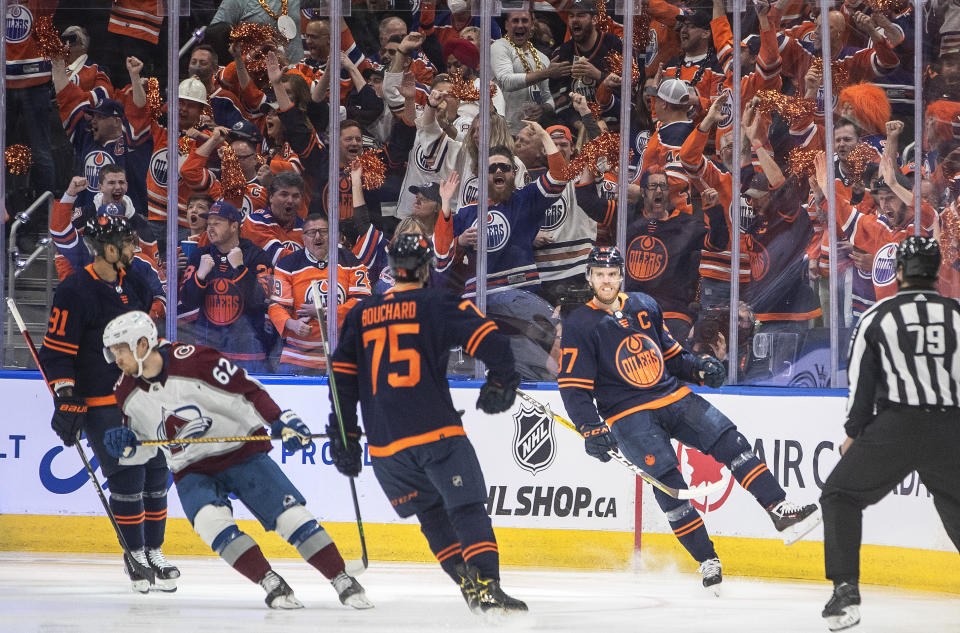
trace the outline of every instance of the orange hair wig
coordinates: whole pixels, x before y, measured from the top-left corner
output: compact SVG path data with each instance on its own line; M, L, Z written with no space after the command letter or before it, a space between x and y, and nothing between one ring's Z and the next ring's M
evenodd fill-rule
M954 134L953 126L952 122L960 115L960 105L956 102L944 100L938 100L929 104L926 109L926 119L933 121L933 138L927 140L931 148L935 148L938 145L953 138Z
M855 121L862 129L864 134L885 134L885 123L891 119L891 106L884 90L872 83L861 83L849 86L841 91L838 102L838 107L842 111L844 105L848 105L852 108Z

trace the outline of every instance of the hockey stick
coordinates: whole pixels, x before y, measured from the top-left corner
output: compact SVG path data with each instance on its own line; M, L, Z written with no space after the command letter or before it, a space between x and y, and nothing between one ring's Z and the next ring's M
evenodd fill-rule
M151 585L155 584L155 573L153 569L138 562L132 555L114 515L104 494L100 483L80 443L80 433L78 432L76 440L74 444L88 474L96 489L101 502L112 525L124 554L124 560L127 567L148 580ZM21 333L26 341L29 351L52 397L57 397L48 381L42 368L36 348L16 305L12 297L8 297L6 301L9 309Z
M164 446L184 444L207 443L245 442L262 441L285 440L288 437L280 436L256 435L250 436L214 437L186 438L178 438L163 440L152 440L138 441L136 446ZM292 434L298 437L314 439L327 438L329 435L325 434L312 434L308 435Z
M323 317L319 303L322 293L319 287L319 282L315 279L310 284L316 314L326 361L328 381L335 413L338 422L341 438L345 447L347 440L335 380L332 364L331 352L326 333L326 322ZM349 575L357 575L368 568L368 556L360 508L356 488L355 477L350 477L349 481L358 529L361 548L361 559L357 561L348 561L346 566ZM336 271L328 272L328 278L332 281Z
M687 500L701 498L720 491L725 485L723 480L694 488L680 489L669 486L661 482L632 462L618 449L607 451L612 458L623 465L649 484L674 498ZM525 401L534 407L552 418L564 426L580 435L580 432L572 422L553 412L549 406L542 403L518 388L515 392Z

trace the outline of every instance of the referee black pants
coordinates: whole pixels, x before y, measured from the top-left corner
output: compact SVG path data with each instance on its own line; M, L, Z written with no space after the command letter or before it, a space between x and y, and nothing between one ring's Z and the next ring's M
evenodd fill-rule
M828 477L820 499L823 513L826 578L838 582L858 582L863 509L881 500L912 471L917 471L922 482L933 496L935 506L954 545L960 550L960 425L959 409L927 410L916 407L896 406L883 411L854 442Z

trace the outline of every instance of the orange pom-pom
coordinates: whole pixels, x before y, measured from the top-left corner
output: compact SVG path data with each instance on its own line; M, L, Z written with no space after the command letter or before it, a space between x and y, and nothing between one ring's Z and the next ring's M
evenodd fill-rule
M850 168L850 177L853 182L862 183L864 174L866 167L869 163L874 162L877 157L877 150L873 147L866 143L859 143L848 155L846 163Z
M618 76L623 77L623 57L618 51L610 51L606 57L609 72ZM631 76L632 82L635 85L641 82L641 75L636 62L632 62L632 72Z
M14 175L23 175L28 172L32 164L32 151L27 145L16 144L6 148L5 153L5 159L8 172Z
M955 202L946 208L940 217L941 227L940 243L944 265L950 268L956 268L960 261L960 213L957 208L957 203ZM958 180L955 176L954 180Z
M636 53L645 52L650 42L650 27L651 19L649 14L645 10L639 15L634 17L633 40Z
M37 44L38 51L42 57L53 60L66 58L68 53L68 46L63 43L59 34L53 24L52 16L42 16L37 21L33 30L32 36Z
M246 190L247 181L240 167L238 159L234 150L228 145L224 147L221 158L221 172L220 181L223 188L223 197L229 200L242 198Z
M386 165L380 156L378 151L370 149L362 153L350 163L349 168L351 171L359 167L362 172L362 188L365 190L374 190L382 187L385 179Z
M576 180L586 168L591 170L596 177L605 171L616 171L619 165L620 135L607 132L602 134L582 147L580 151L567 165L564 171L564 179L569 180Z
M165 105L159 89L159 83L157 78L152 77L147 80L145 89L146 97L146 104L152 120L157 121L162 114L164 110Z
M178 140L178 155L183 156L189 154L191 151L191 140L186 136L180 136Z
M230 42L238 45L240 51L246 60L246 66L249 73L254 76L265 76L266 68L266 59L263 53L264 47L271 47L282 48L288 41L275 29L269 26L250 22L244 22L232 28L230 32Z
M841 62L831 61L833 95L837 95L845 89L850 83L850 77L848 72ZM815 69L822 75L823 70L823 60L821 56L813 60L811 67Z
M815 149L806 149L799 147L795 147L788 153L787 160L787 169L788 173L800 179L809 177L815 173L814 162L819 150Z

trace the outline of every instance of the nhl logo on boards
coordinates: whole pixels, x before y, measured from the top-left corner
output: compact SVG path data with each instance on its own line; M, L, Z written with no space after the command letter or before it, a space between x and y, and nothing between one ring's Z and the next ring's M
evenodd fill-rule
M553 431L553 421L551 417L523 402L520 407L513 415L515 430L513 446L513 457L519 466L534 475L550 466L555 458L556 450L556 444Z
M888 243L878 250L874 258L872 270L872 276L874 284L881 286L886 286L894 282L896 278L896 261L897 243Z

